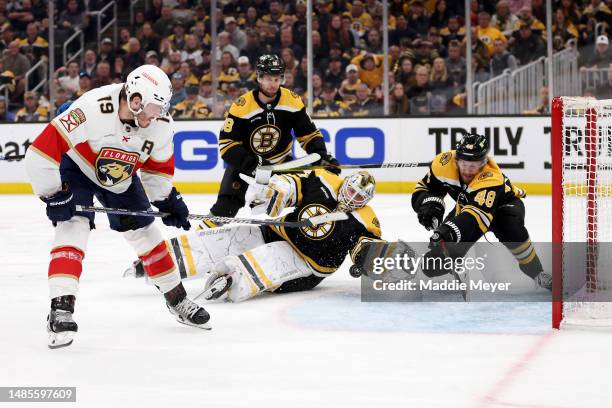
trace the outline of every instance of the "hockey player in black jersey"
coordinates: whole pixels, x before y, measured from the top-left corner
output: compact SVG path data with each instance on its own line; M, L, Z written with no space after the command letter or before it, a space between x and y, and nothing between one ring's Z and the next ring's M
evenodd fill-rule
M428 173L417 185L412 198L412 207L417 214L419 222L428 230L435 230L430 239L430 250L425 256L430 257L460 257L465 255L473 243L482 237L487 231L491 231L511 252L519 264L520 269L544 288L551 289L551 275L542 272L542 266L524 225L525 207L522 200L525 196L525 192L512 184L492 158L488 155L489 147L488 140L483 136L476 134L470 134L463 137L458 144L456 149L438 154L431 163ZM447 193L456 201L456 206L443 221L445 209L444 199ZM449 272L437 270L423 270L427 276L436 276ZM435 265L435 261L428 264Z
M372 242L382 242L380 224L373 210L367 204L374 195L375 181L369 173L362 170L343 179L327 170L316 170L306 174L289 174L272 176L268 185L252 185L247 193L247 199L255 214L264 213L276 217L286 208L295 207L283 220L294 221L333 211L348 212L348 220L325 223L311 228L293 228L260 226L227 226L215 228L207 228L171 239L170 244L183 278L202 277L206 279L206 287L210 287L220 275L229 277L228 300L236 302L248 299L264 292L284 293L312 289L337 270L349 253L354 263L360 263L367 250L366 244ZM136 275L139 268L137 264L129 272Z
M221 130L219 138L220 155L228 166L223 177L217 200L211 209L212 215L233 217L245 205L246 182L240 179L239 174L252 175L258 165L281 163L292 159L293 131L296 139L307 153L318 153L322 159L316 164L329 166L330 171L339 174L338 161L327 152L322 135L310 118L300 97L292 91L281 86L283 82L285 67L283 60L276 55L262 55L258 60L256 66L258 88L242 95L232 104Z

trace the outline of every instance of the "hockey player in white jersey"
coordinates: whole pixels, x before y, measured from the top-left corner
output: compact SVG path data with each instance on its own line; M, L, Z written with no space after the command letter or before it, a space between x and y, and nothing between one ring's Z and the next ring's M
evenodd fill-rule
M374 194L375 180L369 173L362 171L352 174L344 179L326 170L316 170L308 174L274 175L268 185L250 184L246 197L254 213L265 213L276 218L285 208L294 207L293 211L282 218L287 221L296 221L337 210L348 213L348 220L331 222L308 228L293 228L270 226L227 226L209 229L205 227L199 231L173 238L169 241L183 279L204 277L207 299L219 298L227 289L227 301L240 302L266 292L282 293L312 289L338 269L349 253L354 263L359 263L367 242L382 242L380 224L372 208L367 205ZM126 275L143 276L142 263L137 261ZM388 251L397 250L395 246Z
M45 202L47 215L55 227L55 234L48 271L51 306L47 326L50 337L49 347L55 348L70 345L77 328L72 316L90 230L94 228L94 213L76 212L76 205L92 205L94 195L103 205L137 211L148 210L151 203L161 211L171 214L162 219L164 224L186 229L190 228L187 206L171 182L174 171L173 142L173 122L168 112L172 89L169 79L163 71L153 65L144 65L129 73L126 83L106 86L89 91L79 98L64 112L52 120L34 141L27 152L25 163L35 194ZM138 255L149 277L164 295L170 312L182 323L208 329L209 314L188 298L165 242L152 217L142 217L109 215L110 227L121 233Z

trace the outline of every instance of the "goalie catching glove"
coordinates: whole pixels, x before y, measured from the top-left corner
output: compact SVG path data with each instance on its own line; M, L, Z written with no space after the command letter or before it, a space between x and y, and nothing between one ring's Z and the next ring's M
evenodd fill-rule
M295 205L295 183L287 176L276 175L271 177L268 185L254 184L250 184L246 194L246 200L252 210L252 214L266 214L272 217L277 217L286 208Z

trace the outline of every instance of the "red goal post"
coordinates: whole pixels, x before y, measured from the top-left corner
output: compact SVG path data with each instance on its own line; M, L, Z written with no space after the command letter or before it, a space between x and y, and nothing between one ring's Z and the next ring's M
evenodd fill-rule
M612 100L599 101L593 98L567 97L555 97L552 106L552 130L551 134L552 174L553 303L552 308L553 327L558 328L567 326L612 327L612 306L610 292L612 285L612 261L608 247L612 238Z

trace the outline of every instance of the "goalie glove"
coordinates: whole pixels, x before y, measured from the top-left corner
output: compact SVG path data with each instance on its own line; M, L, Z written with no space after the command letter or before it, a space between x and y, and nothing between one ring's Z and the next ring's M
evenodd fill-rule
M246 200L252 210L252 214L266 214L272 217L277 217L285 208L293 206L295 204L296 188L294 183L284 176L275 175L270 180L268 185L250 184L246 194Z

